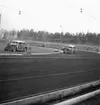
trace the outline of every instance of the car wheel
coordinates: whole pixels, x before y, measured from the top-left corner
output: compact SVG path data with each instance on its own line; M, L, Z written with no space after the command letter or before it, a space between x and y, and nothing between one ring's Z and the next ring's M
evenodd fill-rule
M27 52L27 48L25 47L24 51Z
M7 51L6 47L4 50L5 51Z
M12 49L13 52L16 52L16 48L14 46Z
M63 52L65 55L65 49L64 48L60 50L64 51Z
M75 54L75 51L72 53Z

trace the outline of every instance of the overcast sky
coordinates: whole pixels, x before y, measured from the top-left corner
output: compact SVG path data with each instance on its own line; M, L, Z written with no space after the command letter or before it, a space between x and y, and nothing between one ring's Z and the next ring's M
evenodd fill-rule
M0 0L0 5L6 6L4 7L0 6L0 11L2 15L2 21L1 28L8 29L24 29L22 28L38 30L43 30L51 32L62 32L60 31L66 32L70 32L74 33L79 32L88 32L86 31L95 32L100 32L100 0ZM22 10L21 15L18 14L18 10ZM80 12L80 8L83 8L83 12L81 14Z

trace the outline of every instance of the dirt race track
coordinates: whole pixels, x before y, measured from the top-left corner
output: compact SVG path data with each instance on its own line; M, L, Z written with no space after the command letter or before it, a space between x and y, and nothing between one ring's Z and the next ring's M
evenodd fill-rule
M61 54L43 55L23 56L12 56L8 57L2 56L0 58L0 103L8 101L14 99L12 100L32 95L37 95L48 91L52 91L57 89L66 88L81 84L92 81L98 80L100 77L100 56L99 54L87 52L77 51L76 54L69 55L67 54Z

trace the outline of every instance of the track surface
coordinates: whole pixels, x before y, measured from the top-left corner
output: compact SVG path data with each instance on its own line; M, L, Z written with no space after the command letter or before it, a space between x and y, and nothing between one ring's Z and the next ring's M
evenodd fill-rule
M27 56L14 56L6 57L4 56L0 57L0 103L5 102L12 99L16 99L21 97L30 95L34 95L45 92L67 87L67 88L76 85L92 81L99 79L100 75L100 55L99 55L95 53L82 52L78 52L74 55L58 54L53 55Z
M32 56L28 55L18 56L0 56L0 103L9 101L9 100L21 98L21 97L40 94L48 91L52 91L58 89L71 87L75 85L81 84L99 79L100 75L100 56L99 54L86 52L78 51L77 53L73 55L63 54L43 55L36 55ZM1 43L0 44L0 52L5 52L1 49L4 49L4 42L3 42ZM41 49L38 49L38 53L41 50L44 52L45 51ZM48 53L49 51L48 49L48 51L46 50Z

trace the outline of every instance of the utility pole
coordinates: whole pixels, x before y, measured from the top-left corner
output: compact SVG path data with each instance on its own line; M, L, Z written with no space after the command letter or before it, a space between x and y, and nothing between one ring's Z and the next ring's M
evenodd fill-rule
M22 11L18 9L14 8L12 8L2 5L0 5L0 7L8 9L12 11L13 11L13 10L18 12L18 13L20 16Z
M93 20L97 21L97 19L91 14L85 10L84 11L87 12L88 16L89 14L90 16ZM100 39L99 37L98 47L98 51L99 51L100 43ZM82 15L83 12L83 8L80 8L80 12ZM89 32L89 28L88 31L86 32ZM87 44L86 45L87 47Z
M21 15L21 10L19 10L19 15Z
M3 35L1 28L2 30L2 18L3 12L2 8L12 11L13 11L17 13L19 14L17 15L21 15L22 13L22 11L18 9L14 8L11 8L7 6L1 5L0 4L1 9L0 13L1 11L0 16L0 35L1 33L0 37L4 36Z
M83 11L82 7L81 9L80 7L80 13L84 12Z

